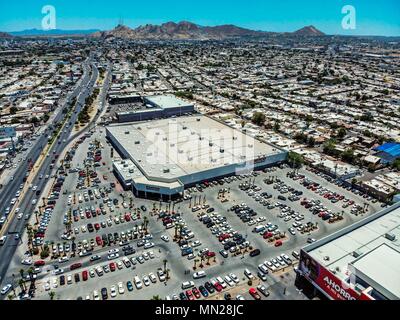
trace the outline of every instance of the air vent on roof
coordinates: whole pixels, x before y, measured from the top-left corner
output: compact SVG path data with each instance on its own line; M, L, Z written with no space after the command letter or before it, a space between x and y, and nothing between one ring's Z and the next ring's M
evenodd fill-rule
M187 126L183 126L183 130L186 130L187 128Z
M199 139L199 140L203 140L204 138L200 136Z
M163 171L163 173L169 173L170 171L170 169L168 168L164 168Z
M362 252L358 250L354 251L353 250L352 255L355 259L356 258L360 257L362 254Z
M202 119L198 118L196 120L197 122L201 122L199 121Z
M153 155L153 154L154 153L150 152L148 153L147 154L148 158L149 157Z
M211 147L214 145L211 141L209 144L210 148Z
M134 173L134 169L130 168L132 169L129 169L129 173Z
M239 137L233 136L233 140L237 140L238 138Z
M188 157L188 161L193 161L193 157Z
M175 145L176 144L172 143L171 142L170 147L174 147Z
M163 141L167 141L168 140L166 136L165 138L164 136Z
M220 153L224 153L225 151L222 147L220 150Z
M182 154L183 152L184 151L180 149L179 151L178 149L178 153Z
M392 233L386 233L385 236L385 238L391 241L394 241L396 239L396 235Z
M249 149L250 148L253 148L253 144L248 144Z
M242 159L246 159L246 156L245 155L241 155L240 158Z
M136 146L138 144L140 144L140 141L135 141Z
M125 134L128 135L131 133L129 131L125 131Z
M156 132L156 135L159 136L160 134L160 132Z

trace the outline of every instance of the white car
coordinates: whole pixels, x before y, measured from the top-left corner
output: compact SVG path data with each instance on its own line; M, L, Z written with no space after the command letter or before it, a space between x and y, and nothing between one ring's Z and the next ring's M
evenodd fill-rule
M143 279L142 279L145 286L149 286L150 285L150 281L148 276L143 276Z
M21 262L21 264L26 265L31 265L32 263L32 259L28 258L27 259L23 259Z
M100 300L100 298L98 292L99 291L94 290L93 293L93 300Z
M236 284L239 283L239 279L236 274L232 273L230 273L229 276Z
M112 298L116 297L117 294L116 287L114 284L110 289L110 295Z
M161 238L163 241L168 242L169 242L169 237L165 235L162 235Z
M11 284L8 284L2 288L1 293L3 295L4 295L11 290L12 286Z
M108 255L108 260L112 260L118 258L119 256L119 254L117 253L113 253Z
M123 283L121 282L119 282L118 285L118 290L119 294L124 294L125 290L124 289Z
M144 246L145 249L148 249L154 247L154 243L150 242L147 242Z
M156 277L153 273L149 273L149 278L152 283L156 283L157 279Z
M60 257L58 260L59 263L64 263L70 260L69 259L67 256L63 256L65 257Z
M21 220L24 214L23 213L19 213L17 217L18 220Z

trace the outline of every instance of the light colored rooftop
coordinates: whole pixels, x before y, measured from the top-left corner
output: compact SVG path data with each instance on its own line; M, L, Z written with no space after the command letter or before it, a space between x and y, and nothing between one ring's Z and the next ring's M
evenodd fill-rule
M224 124L202 115L195 116L181 117L144 122L138 122L121 125L112 125L107 128L126 151L138 167L149 177L161 177L168 180L227 165L241 163L283 152L271 145L262 142L229 127Z
M305 248L309 255L334 273L338 277L342 279L348 278L350 270L348 265L359 259L361 261L360 257L366 256L380 246L385 245L393 249L397 252L400 251L400 203L394 206L372 216L366 218L365 221L361 221L321 240ZM400 258L398 257L392 260L390 268L400 269ZM391 241L384 236L388 233L395 235L395 240ZM371 255L366 261L372 257L376 257L381 251L378 250L375 254ZM398 290L400 290L400 280L396 284ZM358 252L358 257L353 254ZM359 266L364 267L361 262ZM381 268L379 272L384 272Z
M159 107L163 109L171 108L180 107L191 105L191 104L184 101L172 95L158 95L156 96L151 96L145 97L145 99L151 102Z
M391 294L393 299L394 298L400 299L400 252L391 247L386 244L383 244L370 252L362 256L352 264L359 276L368 279L369 284L372 282L384 288L387 294Z

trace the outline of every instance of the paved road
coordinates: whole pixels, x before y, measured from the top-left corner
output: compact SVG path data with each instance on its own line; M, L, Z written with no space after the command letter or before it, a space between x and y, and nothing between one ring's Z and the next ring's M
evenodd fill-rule
M80 84L74 91L70 97L70 100L77 96L76 111L72 115L70 121L72 125L61 132L57 142L53 145L49 151L49 155L56 154L60 154L63 150L70 142L70 135L76 121L79 113L86 99L91 93L98 77L98 71L90 58L85 64L85 74L83 80ZM0 251L0 261L2 262L0 266L0 278L2 283L11 260L18 246L18 242L9 236L5 244ZM38 178L41 175L51 174L49 169L52 159L50 156L45 158L40 167L36 172L36 175L31 183L38 186L38 190L43 190L47 180ZM40 201L41 195L37 195L29 190L27 194L21 199L17 205L21 208L21 212L31 215L36 206L32 204L32 200L36 198ZM14 178L13 184L7 188L7 193L12 198L22 182L27 169L27 164L23 164L22 168ZM8 217L13 219L8 226L7 234L19 233L20 235L23 231L26 223L24 220L18 220L14 217ZM43 149L38 147L32 150L33 154L31 158L35 161L40 155ZM38 142L38 146L47 144L46 136L42 136ZM60 117L61 121L65 115L61 113ZM89 75L89 68L91 68L91 75ZM4 201L1 205L4 206Z

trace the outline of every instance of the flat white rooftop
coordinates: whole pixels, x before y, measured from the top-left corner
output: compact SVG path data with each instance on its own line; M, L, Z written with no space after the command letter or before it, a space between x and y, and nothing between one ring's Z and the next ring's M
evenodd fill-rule
M399 203L359 222L351 226L345 228L304 248L309 255L336 275L339 279L346 279L352 271L351 265L363 272L374 279L383 287L387 285L390 291L400 295L400 203ZM391 234L395 236L395 240L391 241L384 235ZM394 273L398 274L394 277L389 276Z
M191 104L186 102L172 95L159 95L157 96L149 96L145 97L145 99L163 109L173 108L186 106L193 105Z
M194 116L181 117L145 122L137 122L120 125L112 125L106 128L109 132L146 176L151 177L161 177L165 179L174 179L199 172L234 164L248 162L284 152L273 146L255 139L206 116L198 115Z
M387 295L391 295L391 299L400 299L400 252L391 247L386 244L383 244L372 251L364 255L359 259L352 263L352 265L355 269L357 275L368 281L372 285L383 287L386 292L381 292Z

